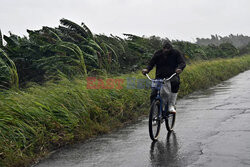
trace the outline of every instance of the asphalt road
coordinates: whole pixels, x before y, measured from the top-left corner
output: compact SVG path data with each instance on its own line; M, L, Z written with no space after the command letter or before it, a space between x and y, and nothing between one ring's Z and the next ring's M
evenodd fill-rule
M250 71L246 71L233 78L205 91L196 92L178 101L177 108L177 116L175 132L168 135L164 125L162 127L160 136L158 142L152 143L148 134L148 127L147 118L142 119L136 124L130 125L111 134L104 135L97 138L86 141L86 142L61 149L39 163L36 167L100 167L119 167L172 166L225 166L229 167L244 166L250 166Z

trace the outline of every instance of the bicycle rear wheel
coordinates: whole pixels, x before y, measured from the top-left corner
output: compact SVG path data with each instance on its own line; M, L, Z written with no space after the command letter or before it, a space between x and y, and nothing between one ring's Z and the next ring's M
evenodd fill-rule
M167 113L167 115L165 119L165 123L166 127L169 132L173 131L173 130L175 123L176 113Z
M153 141L157 140L157 139L159 135L161 123L160 116L160 101L158 100L154 101L153 101L151 105L149 117L149 133L150 137Z

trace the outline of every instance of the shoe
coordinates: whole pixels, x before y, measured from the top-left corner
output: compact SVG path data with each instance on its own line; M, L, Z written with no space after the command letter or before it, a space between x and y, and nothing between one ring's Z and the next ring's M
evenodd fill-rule
M168 112L171 114L175 114L176 112L175 108L171 108Z
M176 114L176 110L172 110L172 111L167 112L171 114Z
M168 108L168 112L173 114L177 113L176 112L175 106L177 97L177 93L171 93L171 94L168 100L169 107Z

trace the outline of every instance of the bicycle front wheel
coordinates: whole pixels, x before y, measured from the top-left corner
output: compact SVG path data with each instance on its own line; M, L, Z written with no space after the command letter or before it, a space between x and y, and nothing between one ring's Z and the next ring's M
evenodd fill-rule
M153 101L151 105L149 117L149 133L150 137L153 141L157 140L157 139L159 135L161 123L160 116L160 101L158 100L154 101Z

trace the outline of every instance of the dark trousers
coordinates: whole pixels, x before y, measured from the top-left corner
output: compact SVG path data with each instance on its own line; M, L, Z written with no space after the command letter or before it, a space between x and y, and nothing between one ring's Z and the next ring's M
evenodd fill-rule
M177 93L179 89L180 84L180 80L179 76L177 76L173 77L170 81L171 87L171 92L173 93ZM156 89L152 89L152 91L150 97L150 102L152 103L155 98L157 95L157 91Z

